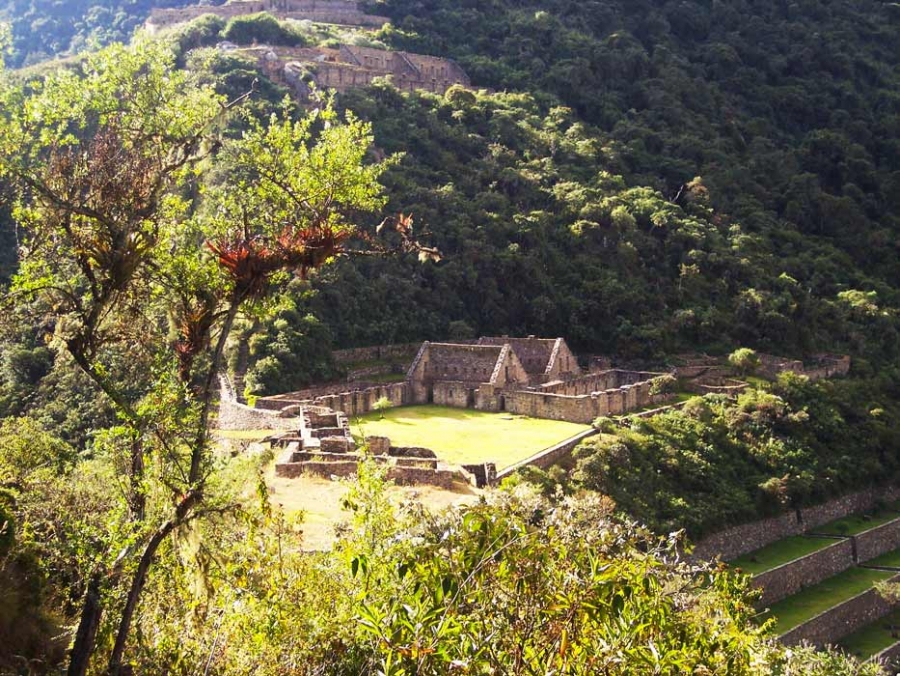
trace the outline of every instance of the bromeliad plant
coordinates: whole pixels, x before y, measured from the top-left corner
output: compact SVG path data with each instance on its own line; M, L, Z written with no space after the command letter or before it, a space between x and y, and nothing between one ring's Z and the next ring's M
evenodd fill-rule
M295 120L286 109L263 123L246 118L241 138L221 139L221 122L239 110L242 99L230 103L174 67L172 56L159 43L141 42L132 47L113 47L87 57L79 70L60 71L26 86L3 81L0 120L0 178L15 188L15 217L23 232L19 272L6 302L22 316L53 328L52 344L77 365L112 402L121 424L97 438L96 451L108 454L119 471L123 509L110 512L102 541L86 553L72 592L80 608L70 656L69 675L85 674L94 656L104 654L109 674L118 674L124 664L141 594L160 546L202 516L232 511L234 498L218 491L209 427L223 351L236 317L243 309L264 303L292 273L303 277L337 257L371 246L359 235L355 219L384 205L377 179L389 162L366 162L372 139L369 126L351 117L340 119L329 104ZM400 233L405 246L413 246L405 220ZM217 170L215 182L206 178L212 166Z

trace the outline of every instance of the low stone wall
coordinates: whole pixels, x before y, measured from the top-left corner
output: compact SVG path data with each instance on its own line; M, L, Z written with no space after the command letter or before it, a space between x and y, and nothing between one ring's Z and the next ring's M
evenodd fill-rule
M900 498L900 485L873 487L848 494L812 507L806 507L764 520L738 525L710 535L696 544L693 553L695 558L710 559L718 556L725 560L730 560L792 535L798 535L812 531L817 527L846 516L871 510L881 501L891 502Z
M316 462L312 461L289 463L281 463L276 465L276 476L287 478L296 478L307 474L326 478L335 477L347 478L357 473L358 459L334 462ZM402 485L415 485L424 484L436 486L446 489L451 489L456 478L460 476L458 472L441 468L436 469L411 466L391 466L387 473L387 479Z
M646 406L663 403L671 399L670 395L651 395L649 382L641 382L611 390L578 396L571 396L532 391L511 391L504 395L505 410L513 413L539 418L589 424L599 417L621 415Z
M863 563L896 549L900 548L900 517L894 520L863 532L854 536L858 563Z
M252 408L225 397L221 397L215 426L220 430L243 430L266 429L284 431L299 430L303 423L303 419L296 417L281 417L277 411L272 411Z
M838 605L829 609L794 628L780 637L782 643L789 646L798 644L805 641L819 647L832 644L862 627L890 613L894 606L883 598L872 588ZM891 583L900 581L900 575L890 578Z
M868 661L880 664L890 671L895 671L900 664L900 640L887 648L872 656Z
M540 452L522 461L504 469L496 473L493 483L498 483L518 470L526 466L532 466L545 469L553 465L568 454L585 439L598 434L597 430L591 429L583 432L573 437Z
M755 576L752 583L754 587L762 589L763 593L758 603L759 607L765 607L794 594L806 587L816 584L853 566L853 542L849 539L842 539L823 549L777 567Z
M333 351L332 355L337 364L346 364L391 359L411 361L421 346L421 342L411 343L355 348Z
M798 513L792 511L775 517L740 525L712 534L696 544L693 551L693 556L699 559L711 559L717 557L727 561L738 557L789 536L802 534L804 526L798 517Z

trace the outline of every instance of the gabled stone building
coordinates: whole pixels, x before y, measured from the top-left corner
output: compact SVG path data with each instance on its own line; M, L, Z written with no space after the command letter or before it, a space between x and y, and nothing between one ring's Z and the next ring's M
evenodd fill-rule
M448 406L493 411L502 410L502 400L498 393L504 389L527 385L528 373L509 345L474 345L424 342L407 375L409 403L431 403Z
M426 403L490 411L500 411L505 409L504 392L515 391L556 380L578 376L580 372L576 359L562 338L552 339L529 338L483 337L476 344L424 343L407 374L409 403Z

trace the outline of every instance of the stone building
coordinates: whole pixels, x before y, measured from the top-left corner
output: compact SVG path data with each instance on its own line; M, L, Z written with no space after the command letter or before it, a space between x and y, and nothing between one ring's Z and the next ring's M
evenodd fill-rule
M353 88L367 86L377 77L389 77L397 88L404 91L422 90L441 94L456 83L469 87L470 81L464 70L453 60L399 51L390 51L343 44L338 50L319 49L316 56L305 61L291 61L284 67L284 78L303 95L308 94L308 81L314 81L318 89L332 89L343 92Z
M503 409L501 390L526 386L528 382L528 373L510 345L476 345L424 342L407 375L409 401L414 404L427 403L463 408L473 408L489 411L498 411Z
M478 340L478 345L510 345L527 372L529 385L539 385L556 380L572 378L580 375L581 371L576 358L562 338L550 339L542 339L531 336L524 338L504 337L483 337Z
M583 374L574 355L563 339L513 338L504 337L482 337L474 344L424 343L406 376L406 403L417 404L427 403L488 411L505 411L534 417L588 423L601 416L618 415L660 403L669 397L655 392L651 382L663 373L611 369Z

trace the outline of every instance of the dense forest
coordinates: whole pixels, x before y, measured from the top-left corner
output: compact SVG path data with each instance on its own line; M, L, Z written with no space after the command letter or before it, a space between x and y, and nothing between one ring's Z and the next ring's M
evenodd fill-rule
M309 674L578 673L877 674L879 667L805 649L785 652L754 619L746 579L710 564L685 564L675 539L652 535L686 529L692 537L897 476L900 402L900 13L892 2L742 1L386 0L366 4L394 24L355 38L362 43L452 57L470 73L474 88L453 87L444 95L399 92L388 80L303 108L249 56L215 49L216 42L302 44L336 40L333 30L260 16L223 21L209 16L132 47L100 46L130 39L151 9L181 2L56 2L0 1L0 21L10 21L6 69L0 69L0 492L0 673L146 673ZM247 366L248 394L274 394L340 376L330 349L483 334L564 336L575 350L639 364L664 364L683 351L724 355L740 346L798 358L828 350L853 356L851 379L815 384L787 376L730 400L709 397L581 445L569 471L532 472L476 508L433 515L389 505L378 469L364 465L346 501L349 521L331 554L303 555L293 544L301 529L269 502L261 476L271 457L223 459L214 453L209 429L219 368Z

